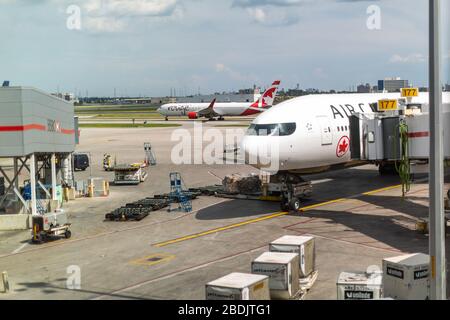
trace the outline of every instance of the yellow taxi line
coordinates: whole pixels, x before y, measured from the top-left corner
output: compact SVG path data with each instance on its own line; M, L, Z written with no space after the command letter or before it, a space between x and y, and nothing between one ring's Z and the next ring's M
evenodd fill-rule
M201 237L215 233L228 230L247 225L283 216L289 214L289 212L280 212L254 219L248 220L238 223L205 231L166 241L154 244L152 246L158 247L162 247L173 244ZM345 201L364 195L370 195L381 192L390 190L401 187L401 185L392 186L371 191L367 192L347 198L340 198L311 205L299 209L300 212L303 212L327 205Z

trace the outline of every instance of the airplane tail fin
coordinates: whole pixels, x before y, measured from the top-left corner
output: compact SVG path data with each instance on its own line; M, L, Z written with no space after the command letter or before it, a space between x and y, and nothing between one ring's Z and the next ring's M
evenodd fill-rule
M261 97L252 104L251 107L256 108L267 108L272 106L277 93L278 88L280 84L279 80L272 82L272 86L268 88L261 96Z

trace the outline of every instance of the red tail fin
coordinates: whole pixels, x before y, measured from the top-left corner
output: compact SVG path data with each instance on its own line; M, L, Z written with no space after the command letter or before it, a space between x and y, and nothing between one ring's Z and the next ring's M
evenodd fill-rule
M278 88L281 82L281 81L277 80L272 83L271 87L266 90L261 96L261 97L252 104L251 107L258 108L266 108L272 106L277 93Z

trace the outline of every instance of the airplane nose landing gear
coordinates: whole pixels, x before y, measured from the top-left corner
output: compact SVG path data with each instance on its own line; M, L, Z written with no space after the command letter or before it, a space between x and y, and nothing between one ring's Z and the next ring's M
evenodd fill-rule
M282 211L288 211L297 212L300 210L302 201L300 199L308 198L312 193L312 185L310 181L305 181L299 176L291 174L282 174L277 176L278 184L280 184L281 200L280 207Z
M301 201L300 199L295 197L290 200L290 201L286 199L288 198L283 197L280 204L280 207L282 211L294 212L298 212L300 210L301 206Z
M301 203L300 199L296 198L294 198L290 201L289 206L289 208L293 211L299 211L301 204Z

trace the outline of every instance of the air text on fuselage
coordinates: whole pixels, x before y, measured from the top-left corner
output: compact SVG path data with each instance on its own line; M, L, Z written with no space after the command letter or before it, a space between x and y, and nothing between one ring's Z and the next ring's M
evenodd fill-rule
M330 108L332 112L334 120L335 118L336 120L338 116L339 117L343 119L348 118L352 115L357 112L365 113L364 107L364 103L359 103L357 108L356 108L352 105L348 104L330 105Z

